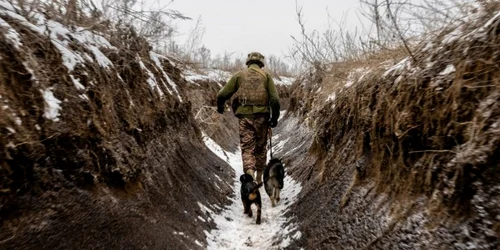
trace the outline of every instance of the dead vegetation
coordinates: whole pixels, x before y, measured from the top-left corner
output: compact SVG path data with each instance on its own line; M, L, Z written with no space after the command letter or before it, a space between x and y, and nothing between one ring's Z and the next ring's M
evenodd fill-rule
M500 110L500 20L498 3L491 2L480 15L476 15L470 22L446 30L434 39L423 43L414 52L415 61L408 57L388 70L384 64L376 63L351 63L347 62L335 64L331 71L309 79L309 88L295 88L293 109L313 119L317 126L315 143L311 150L330 163L318 170L324 180L332 178L338 173L334 168L336 163L356 163L356 159L368 159L357 170L353 185L362 185L375 182L375 191L391 195L394 202L404 200L403 204L423 195L428 197L431 210L437 218L443 213L465 219L472 214L478 216L480 206L484 206L490 220L494 220L499 208L490 205L479 205L478 199L498 199L497 185L499 180L498 169ZM320 87L336 95L328 101L326 96L313 98ZM349 145L353 141L355 148L346 160L342 145ZM362 74L356 76L347 87L348 76L358 68L364 69ZM309 94L308 101L300 102L304 94ZM499 234L498 220L492 230ZM343 207L350 191L345 192Z
M195 239L204 240L203 229L208 230L214 223L197 224L193 217L201 216L208 219L208 215L201 211L197 202L208 204L223 204L231 187L221 181L217 187L205 178L207 174L217 174L223 180L231 180L231 174L227 165L207 150L201 139L201 133L191 113L191 105L185 95L185 81L172 60L152 52L148 40L140 36L134 27L124 25L108 26L114 27L112 32L104 34L92 29L88 30L72 22L66 26L62 24L65 19L34 10L24 17L19 6L7 4L2 0L0 8L2 31L0 38L0 152L0 249L70 249L76 246L83 249L135 249L196 248ZM173 234L175 230L182 231L193 239L189 241ZM196 186L187 183L197 182Z
M307 160L291 163L294 175L306 183L301 202L295 207L303 224L303 230L307 230L307 247L334 249L341 246L350 249L384 249L393 247L427 249L442 247L453 249L464 249L469 246L487 249L497 249L500 232L498 203L500 199L498 166L500 113L500 7L496 1L481 1L482 8L464 20L435 34L412 49L414 60L403 46L388 53L384 50L380 55L374 54L367 60L352 60L334 63L331 68L316 69L301 78L294 87L288 114L297 116L310 127L315 129L314 141L308 152ZM311 212L313 207L319 210L315 213Z

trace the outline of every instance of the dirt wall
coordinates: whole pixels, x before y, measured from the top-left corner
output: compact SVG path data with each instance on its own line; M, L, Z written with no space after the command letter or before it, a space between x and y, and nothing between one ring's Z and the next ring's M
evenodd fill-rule
M215 226L206 214L220 209L231 192L232 170L204 146L201 132L191 112L192 105L186 96L186 83L175 64L167 58L151 52L149 46L131 30L123 27L113 37L76 27L67 27L36 13L25 19L14 6L5 4L0 7L2 31L0 40L0 249L203 249L206 230Z
M294 209L304 236L289 248L324 249L496 249L500 247L499 193L498 154L499 93L498 68L500 62L499 45L499 24L498 5L493 5L459 25L422 44L415 52L392 67L385 62L351 65L348 70L337 69L303 78L302 84L296 84L291 100L290 116L301 121L296 127L307 126L314 129L311 146L303 146L301 150L308 153L290 162L291 174L303 182L304 188Z

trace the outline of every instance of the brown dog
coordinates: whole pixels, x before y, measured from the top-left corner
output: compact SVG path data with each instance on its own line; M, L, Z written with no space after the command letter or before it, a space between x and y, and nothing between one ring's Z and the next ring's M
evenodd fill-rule
M241 198L243 203L244 209L244 214L248 214L249 217L252 217L253 213L251 207L252 204L255 204L257 208L257 213L256 224L261 224L261 205L262 207L261 197L260 193L258 189L262 187L263 183L258 184L254 182L254 180L252 176L248 174L244 174L240 176L240 180L242 184L240 192L241 192Z

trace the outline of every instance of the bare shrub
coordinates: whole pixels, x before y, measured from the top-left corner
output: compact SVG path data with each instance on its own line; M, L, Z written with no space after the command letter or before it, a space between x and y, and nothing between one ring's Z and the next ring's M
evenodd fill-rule
M329 18L328 26L324 32L317 30L309 31L305 29L303 8L297 5L296 11L298 24L302 30L299 37L292 37L295 42L290 52L296 63L305 63L309 66L320 68L316 65L329 64L334 62L365 59L382 50L393 50L402 46L414 61L413 49L424 38L435 35L441 30L458 21L467 15L474 11L474 4L487 5L495 2L491 0L436 0L432 1L426 0L417 2L409 0L360 0L361 11L360 22L368 21L368 25L364 25L362 29L346 29L345 16L339 23Z

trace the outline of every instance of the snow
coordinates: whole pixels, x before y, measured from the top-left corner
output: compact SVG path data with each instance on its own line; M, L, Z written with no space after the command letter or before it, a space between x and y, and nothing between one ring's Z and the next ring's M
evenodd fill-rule
M457 40L462 36L462 32L457 28L454 28L452 32L448 33L443 39L443 43L446 44L452 43L453 42Z
M0 19L0 28L7 39L16 49L19 49L22 44L20 36L18 32L9 25L6 21L1 18Z
M477 38L484 37L484 33L487 32L492 24L500 19L500 10L495 16L490 19L482 26L471 32L471 34L474 34L474 37Z
M15 11L15 9L12 5L12 4L9 3L4 1L0 1L0 7L1 7L8 10L13 11Z
M184 77L189 83L196 84L196 82L213 82L217 83L220 87L222 87L221 82L225 82L229 80L232 76L233 75L229 72L223 70L215 69L203 69L198 73L192 70L186 70L184 73Z
M199 216L197 216L197 219L201 221L206 223L206 221L203 217Z
M385 77L396 74L400 73L403 70L409 68L410 64L410 58L408 57L406 57L398 63L387 70L383 75L383 77Z
M170 78L163 69L162 63L161 63L160 59L169 60L165 57L160 55L153 52L152 53L151 51L150 56L155 63L157 68L160 70L167 82L174 91L176 92L177 96L177 98L181 101L179 102L183 102L183 100L177 88L177 86ZM163 81L162 81L168 92L172 95L172 93L171 91Z
M500 19L500 10L495 16L490 19L483 25L483 29L489 28L489 26L490 26L496 21L499 19Z
M428 42L424 48L423 47L422 52L426 52L433 48L433 44L432 42Z
M72 75L70 75L70 77L72 80L75 86L78 90L85 90L85 87L81 84L80 80L76 78Z
M336 93L335 92L331 94L330 94L327 99L326 101L328 102L333 101L335 101L336 97Z
M159 93L160 97L163 97L164 95L163 91L161 90L156 81L156 79L154 75L144 64L140 58L138 58L141 68L147 73L149 77L147 81L149 85L152 90L156 90Z
M16 133L16 130L11 127L6 127L7 130L12 134Z
M217 228L207 233L207 249L275 249L287 247L293 240L298 238L302 235L297 229L297 225L291 222L292 218L285 218L283 216L291 204L295 202L302 186L288 176L285 177L285 183L281 195L281 201L273 208L268 196L262 188L261 192L263 205L262 210L262 224L258 226L255 222L255 215L251 218L243 214L241 200L239 190L240 186L239 177L243 172L240 151L232 152L226 152L210 138L205 135L203 137L206 145L213 153L230 164L236 172L234 183L235 195L230 198L232 204L227 207L219 214L213 214L213 219L217 226ZM272 148L276 150L279 144Z
M90 101L90 100L86 94L82 94L78 96L80 97L80 98L84 100Z
M22 125L22 121L21 118L20 118L16 116L15 119L15 123L17 126L21 126Z
M195 240L195 244L196 244L201 247L203 247L203 245L197 240Z
M93 52L93 53L98 64L104 68L109 68L114 65L113 64L96 46L91 45L87 47Z
M60 105L61 101L54 96L53 92L49 89L46 89L41 91L44 99L45 101L45 108L44 117L51 120L55 122L59 121L59 112L61 109Z
M443 71L438 74L440 75L447 75L455 72L456 70L456 69L453 65L449 64L451 65L447 65L447 66Z
M344 86L345 88L349 88L351 86L355 83L361 81L370 71L370 69L365 67L360 67L362 68L357 68L352 71L348 74L347 80Z
M293 84L294 83L296 79L292 77L285 77L281 76L280 78L279 76L280 80L277 79L274 81L276 85L284 85L289 86Z

